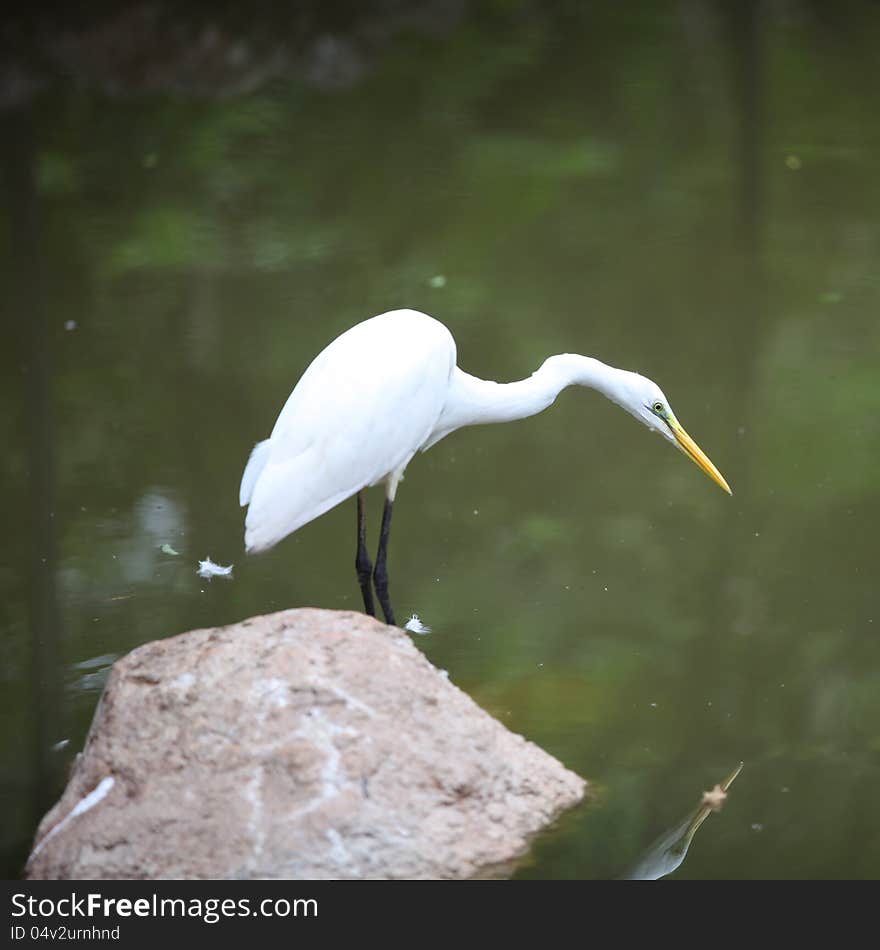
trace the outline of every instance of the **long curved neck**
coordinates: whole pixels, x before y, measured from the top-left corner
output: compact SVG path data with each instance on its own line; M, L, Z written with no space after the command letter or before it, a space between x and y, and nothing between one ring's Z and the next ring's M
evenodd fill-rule
M503 384L477 378L455 367L446 404L425 449L454 430L468 425L507 422L537 414L552 404L562 390L575 384L597 390L612 399L612 383L616 375L622 372L593 358L572 354L560 354L549 358L527 379Z

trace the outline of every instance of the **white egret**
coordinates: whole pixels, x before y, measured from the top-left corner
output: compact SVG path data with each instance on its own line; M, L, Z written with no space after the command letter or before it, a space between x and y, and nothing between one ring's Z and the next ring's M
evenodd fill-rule
M534 415L548 407L565 387L578 385L597 390L678 447L723 489L732 493L722 475L681 426L657 384L636 373L614 368L590 357L571 354L551 355L528 379L502 384L474 377L456 366L456 346L450 331L436 319L414 310L394 310L361 322L335 339L310 364L285 403L269 438L254 446L240 485L240 503L247 506L245 544L248 553L265 550L351 496L357 494L357 544L356 569L367 614L375 615L371 579L387 623L395 623L388 592L387 549L394 499L404 470L417 451L424 451L455 430L468 425L505 422ZM367 553L363 489L384 482L386 493L375 569Z

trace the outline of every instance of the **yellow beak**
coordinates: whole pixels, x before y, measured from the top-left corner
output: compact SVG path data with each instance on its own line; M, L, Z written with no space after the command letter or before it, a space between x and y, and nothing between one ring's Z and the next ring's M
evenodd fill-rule
M668 423L682 451L726 492L732 496L732 492L728 484L717 468L682 427L675 418L667 418Z

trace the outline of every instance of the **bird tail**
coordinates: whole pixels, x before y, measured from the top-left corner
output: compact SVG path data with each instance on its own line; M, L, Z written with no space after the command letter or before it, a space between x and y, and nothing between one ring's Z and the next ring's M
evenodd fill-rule
M267 439L257 443L251 453L242 477L239 496L240 506L245 506L250 503L255 485L268 460L271 440Z
M311 448L292 458L279 462L267 460L261 463L255 456L265 447L262 443L255 451L243 481L247 481L252 463L260 468L260 474L253 488L249 490L250 503L245 521L245 547L248 554L266 550L358 491L364 484L353 481L334 491L327 486L341 483L339 478L316 478L315 473L320 470L321 460L320 453Z

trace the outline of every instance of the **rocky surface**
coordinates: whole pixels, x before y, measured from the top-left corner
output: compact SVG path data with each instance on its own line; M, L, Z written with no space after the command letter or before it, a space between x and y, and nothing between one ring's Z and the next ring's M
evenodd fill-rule
M27 869L29 878L463 878L481 874L523 852L530 836L583 797L585 782L536 746L502 727L426 660L406 635L361 614L302 609L258 617L228 627L195 631L142 646L115 664L87 740L62 798L41 822Z

